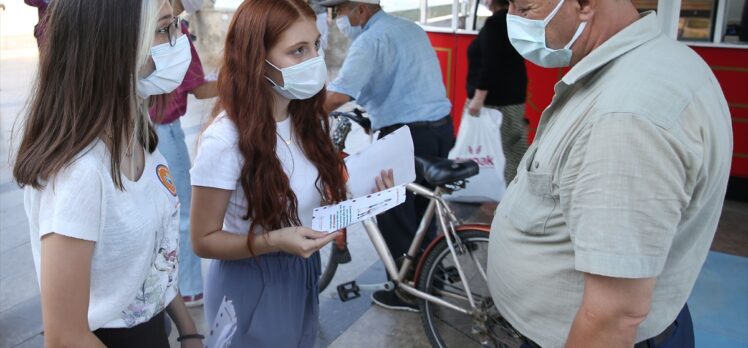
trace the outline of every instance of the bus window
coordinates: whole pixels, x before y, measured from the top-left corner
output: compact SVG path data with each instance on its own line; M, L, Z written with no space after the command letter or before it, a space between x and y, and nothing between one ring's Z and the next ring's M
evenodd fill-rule
M383 10L388 14L400 17L416 22L420 22L420 0L381 0L380 4Z
M728 43L748 42L748 5L746 0L728 0L726 6L726 11L725 20L726 26L724 34L723 42Z
M714 33L714 26L716 15L716 0L682 0L678 25L678 40L712 42ZM633 0L634 4L640 12L652 10L657 10L658 4L658 0Z
M426 21L425 25L436 27L451 28L452 26L452 19L453 15L452 10L453 0L428 0L427 4Z

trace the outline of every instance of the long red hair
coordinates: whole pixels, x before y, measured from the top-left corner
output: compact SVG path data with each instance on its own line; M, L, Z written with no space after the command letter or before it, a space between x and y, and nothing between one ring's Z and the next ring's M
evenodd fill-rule
M239 149L245 160L241 173L240 181L250 207L244 219L251 219L250 236L257 226L267 231L301 224L297 210L297 197L291 189L289 180L276 153L276 122L273 116L274 91L264 76L269 76L265 62L268 52L278 41L282 33L290 27L295 21L305 17L314 20L315 14L304 0L246 0L237 10L230 25L225 44L223 64L220 69L218 82L219 96L216 109L224 111L237 127L239 135ZM288 109L291 117L294 136L307 158L318 169L317 188L328 204L344 200L346 195L345 182L342 173L344 163L334 149L329 134L329 120L323 109L326 93L324 89L308 100L291 100Z

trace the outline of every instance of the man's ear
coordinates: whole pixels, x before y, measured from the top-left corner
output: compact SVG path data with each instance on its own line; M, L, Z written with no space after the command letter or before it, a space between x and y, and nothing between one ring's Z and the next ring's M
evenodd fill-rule
M575 0L579 5L580 10L579 17L580 21L587 21L587 22L591 21L594 16L596 10L599 5L600 0Z

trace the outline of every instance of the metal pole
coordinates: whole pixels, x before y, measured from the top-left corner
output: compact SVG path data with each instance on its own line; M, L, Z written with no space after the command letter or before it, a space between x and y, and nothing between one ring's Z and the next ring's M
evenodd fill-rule
M452 24L451 26L453 31L457 31L459 24L459 0L453 0L452 9Z
M420 23L423 25L427 24L427 18L428 4L428 0L421 0L420 3L420 9L421 7L420 14Z
M727 13L726 9L727 1L723 0L717 2L717 7L716 12L714 17L715 19L713 26L713 36L712 41L717 44L722 43L724 34L726 30L727 21L726 19ZM748 2L743 5L748 7ZM746 30L745 28L741 27L741 30Z

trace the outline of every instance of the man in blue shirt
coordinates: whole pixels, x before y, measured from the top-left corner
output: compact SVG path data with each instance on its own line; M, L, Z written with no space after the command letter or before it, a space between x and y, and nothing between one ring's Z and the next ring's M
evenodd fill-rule
M446 158L455 141L450 113L451 108L442 79L440 64L427 36L423 29L413 22L386 14L381 8L378 0L326 0L321 5L336 8L338 28L353 41L336 79L327 88L326 111L330 112L353 99L369 113L373 129L380 131L380 138L405 125L410 126L416 156ZM403 205L378 216L378 224L393 256L397 258L406 254L429 200L409 194ZM393 292L379 291L373 294L372 298L375 303L386 308L417 311L417 306L401 301ZM426 243L435 236L435 223L427 237ZM423 178L418 177L415 182L426 185Z

